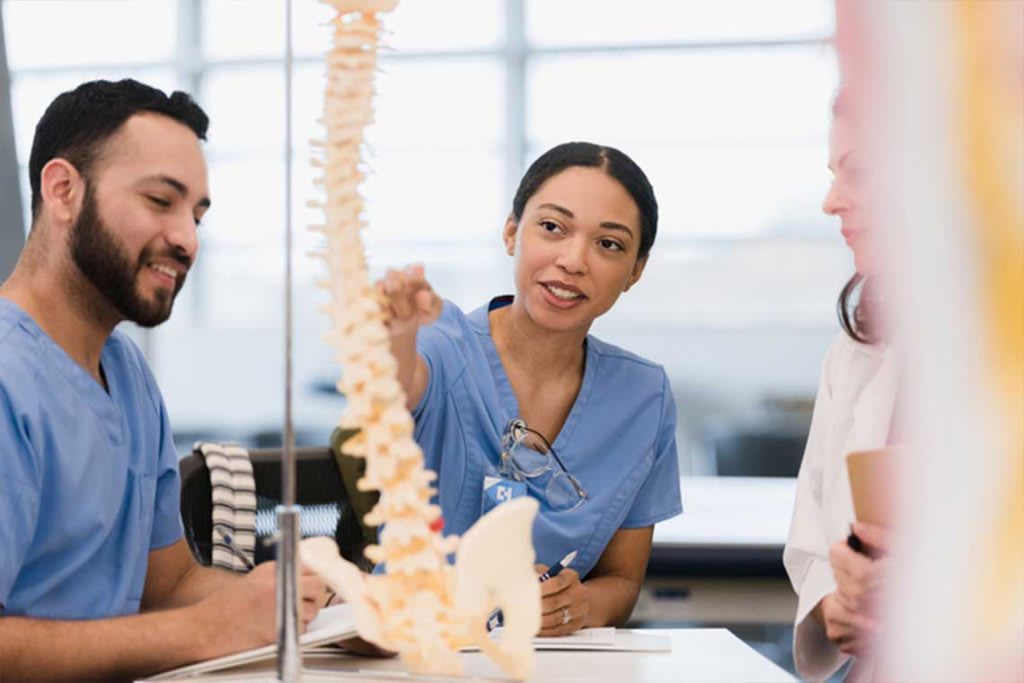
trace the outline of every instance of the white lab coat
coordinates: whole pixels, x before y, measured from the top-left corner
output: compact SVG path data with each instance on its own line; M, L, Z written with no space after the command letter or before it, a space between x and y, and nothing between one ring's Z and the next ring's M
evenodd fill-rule
M840 333L831 344L824 361L807 444L799 473L793 517L783 557L785 567L798 598L794 637L794 657L797 672L809 681L823 680L836 671L848 658L826 637L824 628L809 614L822 599L837 588L827 554L830 545L848 536L854 516L845 456L852 451L883 447L887 442L899 376L895 354L890 346L857 344L844 333ZM861 674L871 674L869 662L858 662L856 669Z

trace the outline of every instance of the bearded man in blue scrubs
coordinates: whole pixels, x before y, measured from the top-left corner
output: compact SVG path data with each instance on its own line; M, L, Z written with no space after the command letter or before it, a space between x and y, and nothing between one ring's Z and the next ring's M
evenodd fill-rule
M275 638L274 566L267 562L245 576L198 566L184 541L180 517L178 460L163 399L139 348L114 327L126 319L148 328L165 322L198 252L198 224L209 206L206 164L200 141L205 139L208 117L185 92L165 93L132 80L89 82L54 99L37 126L30 159L32 230L13 274L0 290L0 680L105 679L138 676L270 643ZM308 573L301 580L303 623L314 617L325 587Z

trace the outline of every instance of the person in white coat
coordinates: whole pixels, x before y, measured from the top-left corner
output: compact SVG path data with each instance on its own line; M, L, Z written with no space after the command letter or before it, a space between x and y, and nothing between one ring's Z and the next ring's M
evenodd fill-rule
M835 176L823 206L824 213L841 218L841 233L852 252L857 271L839 296L838 309L842 331L835 337L825 357L808 440L799 473L793 519L784 552L784 565L798 597L794 636L794 657L797 673L809 680L824 680L836 672L851 656L857 657L847 680L867 680L872 674L867 650L879 627L874 615L874 599L885 568L888 541L884 528L855 522L845 456L852 451L878 448L890 443L900 364L894 348L883 340L872 304L877 278L876 237L864 211L862 163L848 102L850 94L841 92L834 103L828 166ZM852 531L867 547L867 554L853 550L846 540Z

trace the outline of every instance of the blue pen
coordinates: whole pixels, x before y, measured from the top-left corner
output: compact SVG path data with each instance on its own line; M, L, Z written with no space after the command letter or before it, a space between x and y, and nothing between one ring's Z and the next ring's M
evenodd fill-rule
M577 551L572 551L549 569L539 577L539 582L542 583L556 576L573 562L577 555ZM488 633L503 624L503 615L500 609L493 611L488 619L487 626Z
M247 570L252 570L254 565L244 552L235 544L231 535L221 529L219 525L214 525L213 530L220 535L222 544L243 563Z
M577 551L572 551L561 560L551 567L543 574L539 577L539 581L542 583L556 576L564 569L570 565L577 555Z

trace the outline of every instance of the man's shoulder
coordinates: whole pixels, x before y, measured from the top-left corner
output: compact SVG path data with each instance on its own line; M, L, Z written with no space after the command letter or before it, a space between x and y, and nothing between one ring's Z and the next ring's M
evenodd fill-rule
M152 371L148 364L142 351L132 338L122 330L114 329L107 342L107 346L116 363L134 379L133 384L143 388L149 400L158 408L161 401L159 389Z
M148 369L143 353L133 339L126 333L119 329L113 329L107 342L108 346L118 362L130 366L133 371L147 373Z
M29 318L13 301L0 296L0 348L4 348L5 345L14 344L35 338Z
M42 348L36 335L17 318L0 313L0 384L9 392L13 392L15 388L34 385L39 368L45 361L42 355Z

